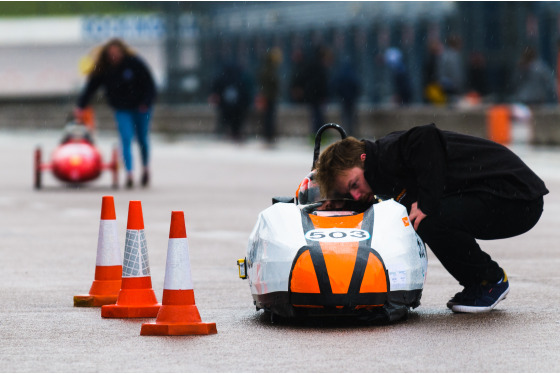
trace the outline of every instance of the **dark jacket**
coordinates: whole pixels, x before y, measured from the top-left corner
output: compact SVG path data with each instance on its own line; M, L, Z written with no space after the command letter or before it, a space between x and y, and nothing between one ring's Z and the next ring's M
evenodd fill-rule
M491 141L476 137L438 129L434 124L412 128L407 131L394 132L373 142L364 139L366 147L365 178L375 194L390 196L396 198L400 195L404 195L403 204L408 207L417 200L419 209L428 215L438 212L440 199L445 196L476 192L485 192L502 198L511 199L532 200L549 193L544 183L521 159L506 147Z
M252 82L248 75L242 67L234 63L227 63L212 84L212 92L219 97L219 107L222 112L232 115L243 115L249 108L252 102L253 98Z
M328 88L328 80L329 80L327 68L321 60L318 58L308 64L304 71L304 101L310 104L319 105L325 103L329 95Z
M133 56L127 56L117 67L111 68L103 74L91 74L83 91L78 100L78 107L82 108L86 107L92 96L100 86L104 87L106 97L109 104L113 109L122 110L138 109L138 107L143 106L151 107L156 95L156 91L154 81L148 68L140 58Z

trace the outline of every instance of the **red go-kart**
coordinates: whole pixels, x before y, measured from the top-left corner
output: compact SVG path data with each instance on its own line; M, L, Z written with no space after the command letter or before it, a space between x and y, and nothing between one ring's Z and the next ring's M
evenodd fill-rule
M45 170L51 170L56 178L62 181L75 185L87 182L92 181L99 177L103 170L110 170L112 173L112 188L118 188L118 153L116 147L112 152L111 161L108 163L104 163L100 152L95 146L88 130L85 126L78 124L71 124L66 126L65 134L59 146L52 152L51 163L42 163L42 151L40 147L36 147L34 162L34 185L35 189L42 189L42 172Z

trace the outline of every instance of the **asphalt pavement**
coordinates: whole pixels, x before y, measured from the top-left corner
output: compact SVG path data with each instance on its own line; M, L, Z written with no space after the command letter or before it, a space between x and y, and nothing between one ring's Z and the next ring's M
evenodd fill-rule
M413 311L407 320L388 325L374 326L345 321L274 324L254 308L247 281L239 279L235 260L245 256L247 240L260 211L269 206L273 196L292 195L312 164L312 147L303 139L282 139L274 149L267 149L256 139L239 145L210 137L153 138L153 179L151 187L111 190L109 173L87 186L67 187L46 171L43 190L32 189L33 148L40 143L47 157L59 140L58 132L0 131L0 371L8 372L560 372L560 274L560 220L556 214L560 209L560 149L515 145L511 147L544 179L551 193L545 197L545 209L539 224L527 234L511 239L481 242L484 248L509 273L511 292L492 312L484 314L453 314L444 303L461 289L431 253L421 306ZM140 336L140 325L153 319L102 319L99 308L73 308L73 295L87 293L94 276L101 201L103 194L115 197L119 242L123 250L129 200L142 201L153 288L161 302L165 269L170 217L172 210L183 210L185 214L195 298L203 322L216 322L218 334L205 336L158 337ZM98 146L107 158L117 135L108 131L98 137ZM140 157L135 147L135 162Z

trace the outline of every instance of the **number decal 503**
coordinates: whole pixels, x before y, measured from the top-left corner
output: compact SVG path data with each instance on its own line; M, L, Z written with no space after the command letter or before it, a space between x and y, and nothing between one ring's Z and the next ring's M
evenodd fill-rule
M304 235L307 240L323 242L355 242L360 241L367 240L371 237L370 233L364 230L359 229L339 228L332 228L328 229L314 229L309 231Z

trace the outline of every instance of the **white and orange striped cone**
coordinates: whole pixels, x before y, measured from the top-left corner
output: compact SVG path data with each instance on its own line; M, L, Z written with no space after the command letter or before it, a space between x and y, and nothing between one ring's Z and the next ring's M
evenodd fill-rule
M142 325L140 335L205 335L217 333L216 323L203 323L195 303L191 274L187 237L186 233L184 215L183 211L172 211L170 229L162 304L156 319L155 323L146 323Z
M129 205L125 251L123 263L122 280L122 285L115 304L102 306L101 315L106 318L129 318L156 317L158 313L161 304L158 304L155 294L152 287L147 247L144 231L144 224L141 203L140 201L130 201Z
M113 196L103 196L102 201L97 250L96 265L94 280L88 295L78 295L74 296L74 307L98 307L104 305L115 303L121 286L122 272L122 262L117 239L117 229L115 209Z

